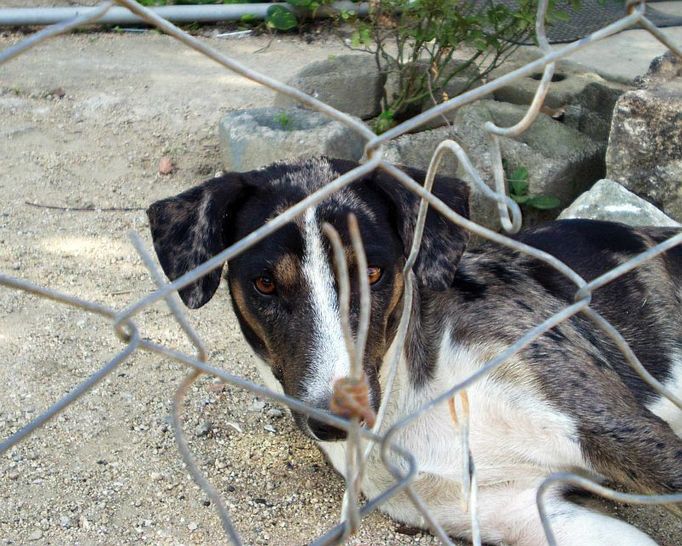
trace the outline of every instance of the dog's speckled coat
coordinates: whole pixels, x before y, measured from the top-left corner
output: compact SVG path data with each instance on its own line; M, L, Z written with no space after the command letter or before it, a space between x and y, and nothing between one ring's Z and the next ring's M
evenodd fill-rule
M545 544L534 498L538 485L550 472L564 470L595 472L645 492L682 492L682 412L656 394L631 370L613 343L584 316L575 316L553 329L467 390L471 406L471 446L479 477L479 518L484 541L526 545ZM346 217L352 211L358 217L370 264L382 268L383 274L372 290L372 316L364 365L374 405L378 405L401 308L402 270L413 233L419 200L386 175L378 171L350 185L230 262L227 275L234 306L246 339L263 362L262 371L268 383L319 407L327 407L333 381L347 372L347 358L343 353L329 247L320 230L323 221L333 224L349 247ZM489 243L465 251L469 235L431 210L415 272L418 286L395 389L388 403L387 424L391 424L465 378L531 328L572 302L576 286L549 266L523 254ZM323 158L275 165L249 173L231 173L151 206L148 212L157 255L168 276L174 280L354 166L351 162ZM646 368L669 388L682 395L682 250L678 247L596 291L591 305L618 328ZM449 533L467 537L470 517L462 505L460 441L444 406L438 407L399 432L397 440L416 455L420 472L413 486ZM632 229L620 224L563 220L522 233L518 238L559 258L589 281L675 233L665 229ZM632 526L565 501L559 491L553 491L547 505L559 544L653 545L653 541ZM296 414L300 429L318 441L340 473L344 464L343 433ZM434 193L460 214L468 215L466 184L438 176ZM215 271L180 292L190 308L206 304L218 287L221 271ZM385 489L393 480L375 455L370 461L362 489L371 496ZM421 517L404 496L396 496L382 508L395 518L413 525L425 525ZM254 288L254 280L265 275L277 285L277 292L266 296ZM351 323L357 325L357 292L353 291ZM414 178L423 179L423 173L408 171Z

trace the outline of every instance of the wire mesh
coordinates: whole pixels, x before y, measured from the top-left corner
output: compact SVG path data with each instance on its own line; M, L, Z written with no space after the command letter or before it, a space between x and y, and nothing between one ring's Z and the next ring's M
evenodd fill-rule
M471 517L471 534L474 544L481 544L476 507L477 493L475 463L469 453L467 388L554 327L581 312L615 343L637 374L656 391L682 410L682 401L648 373L616 328L590 306L594 291L682 242L682 233L674 236L588 283L554 256L484 227L457 214L430 192L445 153L453 154L482 193L497 203L501 225L509 233L517 232L522 222L519 206L506 194L499 136L516 137L525 131L536 119L552 80L556 61L596 41L638 24L682 58L682 51L646 17L646 1L628 1L626 16L586 37L553 50L548 44L544 23L548 0L539 1L535 36L544 56L503 76L434 107L378 136L361 122L300 91L257 72L216 51L133 0L115 1L166 33L232 71L287 96L346 125L366 139L366 162L330 183L198 267L168 284L136 233L131 234L132 242L158 288L154 292L117 310L0 273L0 284L108 318L124 348L113 358L47 410L0 443L1 455L78 399L138 350L152 352L186 365L191 370L176 391L173 408L173 421L178 447L193 478L213 502L227 537L235 544L243 543L218 490L204 477L195 462L182 429L180 410L186 391L201 374L211 374L229 384L277 402L348 433L347 485L340 523L325 535L317 538L313 544L343 543L362 523L362 518L399 493L404 492L443 544L452 544L444 529L411 485L418 469L414 455L397 443L395 436L409 424L438 405L448 403L453 421L462 431L462 450L465 454L461 482L467 485L466 504ZM206 346L184 315L176 292L243 252L330 195L376 169L384 170L421 199L410 255L406 263L402 314L397 333L398 346L387 370L387 384L373 429L360 427L356 418L348 421L220 369L208 362ZM535 326L461 382L382 431L386 402L391 396L399 358L410 318L415 279L412 272L421 242L429 206L463 229L546 263L576 285L575 302ZM462 106L480 99L515 80L539 71L544 72L534 98L522 120L512 127L499 127L488 121L484 128L488 131L495 186L494 192L486 185L461 146L453 141L443 141L434 154L423 186L381 156L384 144ZM665 504L682 502L682 493L652 496L620 493L572 473L557 473L546 478L537 491L537 504L549 545L556 543L544 502L545 493L558 483L569 484L613 500L639 504ZM162 298L198 353L195 357L146 339L132 320L139 313ZM79 17L44 29L0 53L1 65L49 38L100 18L114 3L106 2ZM395 482L379 494L360 505L358 498L358 478L371 451L376 447ZM360 321L359 341L354 345L348 332L349 361L361 362L368 321L366 313ZM337 248L337 266L342 285L347 293L349 280L342 252ZM334 243L334 233L327 233ZM362 244L354 241L357 250Z

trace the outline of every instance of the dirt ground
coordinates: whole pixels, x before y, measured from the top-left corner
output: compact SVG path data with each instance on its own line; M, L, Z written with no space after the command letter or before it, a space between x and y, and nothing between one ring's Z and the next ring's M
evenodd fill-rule
M151 291L154 285L126 236L129 230L139 231L150 248L144 209L152 201L184 190L221 169L216 125L228 110L271 104L272 93L234 75L155 31L142 34L82 33L58 38L0 67L0 271L120 309ZM209 544L226 542L212 506L184 470L168 422L171 397L186 371L185 367L140 351L77 403L0 459L0 544ZM186 410L186 430L202 469L225 497L237 527L248 544L303 544L331 528L338 518L343 485L314 446L298 433L280 407L204 377L192 391ZM106 320L13 290L0 288L0 407L0 437L4 439L123 348ZM275 40L267 49L268 37L237 40L208 39L213 46L274 77L284 79L306 63L346 51L335 38L318 39L311 45L296 37ZM231 372L258 381L254 364L230 309L224 289L211 303L189 317L210 348L210 359ZM404 535L397 524L376 513L366 519L353 544L436 544L430 534ZM136 319L144 336L184 351L192 351L164 305L157 304ZM682 543L680 524L658 509L617 510L666 544ZM134 208L130 211L68 211L39 208L26 203L66 207ZM168 177L156 173L160 157L169 155L178 169ZM0 34L1 49L19 40L17 33Z

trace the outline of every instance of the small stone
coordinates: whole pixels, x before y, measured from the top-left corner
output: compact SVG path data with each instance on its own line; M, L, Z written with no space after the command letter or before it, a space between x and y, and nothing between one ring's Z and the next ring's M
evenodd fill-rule
M274 434L277 432L275 428L272 425L268 424L264 426L264 428L265 430Z
M415 536L421 533L421 529L412 526L400 524L396 528L396 533L409 536Z
M272 408L267 411L266 414L268 417L277 419L281 418L284 414L283 411L277 408Z
M193 532L194 531L198 529L198 524L194 522L190 522L187 527L188 527L189 530Z
M43 538L43 534L42 530L37 530L33 531L27 538L31 541L37 541L42 539Z
M18 262L14 262L11 266L12 269L15 270L20 270L21 268L21 264Z
M243 431L241 427L238 423L232 422L226 422L226 425L230 427L239 433L243 433Z
M220 381L215 383L209 384L206 385L206 389L211 393L215 394L219 394L226 391L227 387L227 385L222 381Z
M203 437L208 435L212 429L212 423L208 421L204 421L197 426L195 430L195 435L198 437Z
M50 91L49 94L53 97L58 99L62 99L65 95L65 90L61 87L57 87Z
M260 412L264 409L266 404L265 401L259 399L255 399L252 403L248 410L248 411L253 412Z
M70 528L72 524L71 520L69 517L65 516L61 516L59 520L60 524L60 526L66 529Z
M175 167L170 157L165 156L160 159L159 164L158 170L159 174L164 175L169 175L174 171Z
M15 471L13 471L7 474L9 479L14 481L18 479L20 475L19 472Z

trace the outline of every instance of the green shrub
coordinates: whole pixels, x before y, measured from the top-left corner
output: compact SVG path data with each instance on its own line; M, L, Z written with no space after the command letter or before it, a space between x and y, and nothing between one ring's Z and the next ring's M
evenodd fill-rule
M392 125L419 113L427 102L436 103L449 98L445 92L447 85L456 77L463 80L459 92L467 90L501 64L519 45L534 34L538 0L519 0L516 9L488 0L375 0L370 3L369 17L362 19L347 13L341 17L355 25L350 47L374 54L379 69L398 82L393 93L384 95L382 105L383 114L377 121L376 130L385 131ZM563 19L566 14L554 8L554 2L550 1L548 22Z

